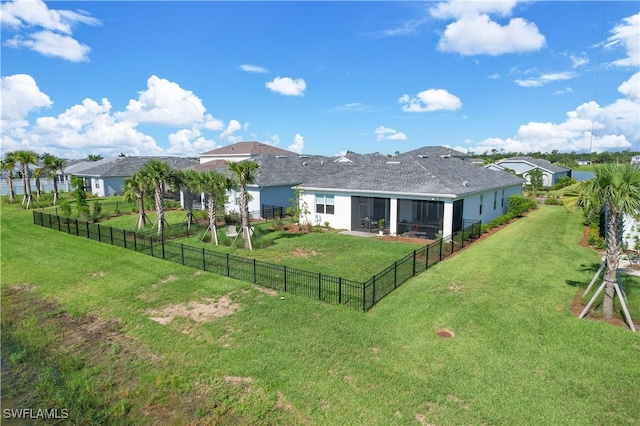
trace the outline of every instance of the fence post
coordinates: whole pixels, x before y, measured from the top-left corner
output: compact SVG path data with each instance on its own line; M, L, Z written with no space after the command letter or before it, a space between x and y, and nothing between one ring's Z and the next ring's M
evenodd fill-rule
M338 301L340 305L342 302L342 279L341 275L338 279L339 289L338 288L339 292L338 290L339 295L339 299Z
M227 277L230 277L230 272L229 257L229 253L227 253L226 256L226 273Z
M428 245L426 246L425 255L425 270L428 269L429 263L429 251L430 245Z
M78 220L76 217L75 221L76 235L77 236L79 236L79 231Z
M101 227L98 223L97 225L98 231L98 242L101 242Z
M394 261L394 290L397 286L397 261Z
M256 260L254 257L253 262L253 283L255 284L257 283L256 266Z
M442 255L443 243L444 239L442 237L440 240L439 257L440 262L442 259Z
M56 216L58 225L58 231L61 231L61 229L60 216Z
M67 230L68 234L72 233L70 231L70 222L69 218L66 219L67 225Z
M202 256L203 266L203 270L206 271L206 263L205 250L206 249L202 248Z
M51 215L49 214L48 213L49 223L49 227L51 230L52 226Z
M162 253L162 259L165 259L165 247L164 232L164 228L163 231L163 237L161 241Z
M322 278L322 274L320 273L318 273L318 299L321 300L321 290Z
M110 231L110 244L113 245L113 228L111 227L109 227Z
M372 304L373 306L376 302L376 277L374 274L372 284Z
M123 229L122 232L123 230L123 240L124 248L127 249L127 241L126 230Z
M134 251L138 252L137 251L137 233L135 232L133 232L134 242Z
M85 222L86 226L87 238L90 238L90 234L89 223L87 222Z
M284 267L283 265L284 281L284 290L286 293L287 289L287 269L286 264Z
M180 244L181 248L181 255L182 265L184 265L185 264L184 259L184 244Z
M415 276L416 274L416 256L417 254L415 249L413 252L413 259L412 272L412 276Z
M150 252L152 257L154 256L153 253L153 243L154 239L151 237L149 237L150 248ZM142 237L145 238L147 237Z
M362 285L362 307L363 311L366 311L366 282L363 282Z

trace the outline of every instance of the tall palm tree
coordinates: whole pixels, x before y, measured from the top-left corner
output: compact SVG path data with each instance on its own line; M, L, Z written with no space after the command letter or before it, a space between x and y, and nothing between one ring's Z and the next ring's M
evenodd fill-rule
M46 170L43 166L42 168L38 168L33 170L32 174L35 180L36 194L36 199L39 200L42 194L41 183L41 178L45 175L46 171Z
M209 224L208 230L212 232L212 237L211 241L218 245L216 225L216 214L220 204L224 205L226 198L226 191L230 188L232 184L229 179L219 172L213 170L209 170L197 174L194 183L194 189L199 192L204 192L207 196L207 201Z
M5 176L7 183L8 193L7 193L9 205L13 203L15 195L15 192L13 186L13 172L16 164L16 160L13 152L8 152L10 153L6 153L4 160L1 161L1 167L4 172L5 170Z
M52 175L53 179L54 190L54 194L53 205L56 205L58 200L59 195L58 184L58 171L63 172L66 165L66 161L53 155L48 153L44 153L42 157L45 167Z
M147 183L142 174L138 172L129 177L125 178L125 185L123 195L124 202L137 202L139 214L137 223L134 229L140 229L146 226L148 219L145 213L144 206L144 197L147 190Z
M154 159L147 162L140 171L149 187L153 188L157 215L158 235L162 235L164 226L164 188L166 183L171 184L175 181L176 175L175 171L171 170L168 163Z
M181 172L181 181L182 191L184 195L184 206L187 211L187 226L189 229L194 220L193 215L194 191L202 192L197 189L197 185L199 180L199 173L194 170L187 170Z
M38 159L37 152L25 150L22 150L14 152L14 159L20 163L20 172L22 177L24 190L22 191L24 192L22 204L25 204L27 209L31 207L32 197L29 175L29 164L36 164Z
M240 162L233 162L229 163L228 168L233 174L235 179L235 183L240 187L240 203L242 226L243 236L245 248L252 250L251 239L251 234L249 226L249 219L248 200L246 186L253 183L255 179L256 171L260 165L253 161L247 160Z
M640 169L628 163L620 165L608 164L594 166L595 177L590 180L581 182L575 191L566 193L564 199L565 206L571 210L581 207L586 213L605 212L605 256L606 266L604 279L605 285L605 294L603 304L603 314L606 319L612 318L617 277L617 272L622 251L622 228L625 215L632 215L640 212Z

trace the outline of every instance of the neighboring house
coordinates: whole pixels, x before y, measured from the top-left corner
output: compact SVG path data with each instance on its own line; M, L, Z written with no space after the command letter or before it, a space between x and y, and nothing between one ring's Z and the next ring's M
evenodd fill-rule
M577 163L580 166L587 165L591 165L591 161L586 159L579 159L578 158ZM640 161L640 156L639 159Z
M254 155L267 154L291 156L298 154L278 148L274 146L258 142L240 142L225 146L200 154L199 159L201 164L216 160L220 160L229 162L233 161L237 162L249 159Z
M633 156L630 161L632 165L633 164L640 164L640 155L635 155L637 156Z
M310 214L303 217L301 221L316 224L328 223L333 228L370 231L378 228L379 219L384 219L384 227L393 235L407 234L432 238L440 234L446 236L463 228L465 220L480 220L485 223L507 212L508 197L522 193L523 179L511 173L482 168L464 159L465 155L442 155L433 149L432 154L404 154L390 158L378 155L357 156L350 162L336 162L327 173L309 175L299 186L304 192L301 202L309 206Z
M551 187L557 183L559 178L566 176L571 178L571 169L555 165L547 160L528 157L513 157L500 160L484 167L493 170L511 170L525 179L527 183L530 183L530 172L537 169L542 171L543 175L543 186Z
M74 175L83 178L85 183L85 191L90 192L97 196L108 196L121 195L124 191L125 179L137 172L149 161L153 159L166 162L171 169L181 170L198 163L194 160L177 157L132 157L124 157L108 158L96 161L84 161L65 168L64 175Z
M404 155L416 155L421 156L421 155L430 157L439 156L443 158L451 157L463 160L464 161L471 162L471 156L468 154L442 146L425 146L420 148L409 151L404 153Z

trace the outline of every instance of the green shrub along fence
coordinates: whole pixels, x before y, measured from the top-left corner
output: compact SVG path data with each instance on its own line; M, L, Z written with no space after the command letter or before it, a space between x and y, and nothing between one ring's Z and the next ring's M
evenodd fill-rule
M466 242L476 239L481 233L481 223L477 221L465 221L463 230L429 245L416 250L391 265L365 282L356 281L324 274L222 253L169 241L153 236L74 219L67 218L38 211L33 211L34 224L78 236L109 244L206 271L249 282L276 290L309 297L333 304L341 304L366 311L404 282L464 247Z

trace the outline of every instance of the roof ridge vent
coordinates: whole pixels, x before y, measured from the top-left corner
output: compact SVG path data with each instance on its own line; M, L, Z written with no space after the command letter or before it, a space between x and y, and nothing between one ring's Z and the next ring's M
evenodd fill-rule
M401 164L401 161L393 160L395 161L387 161L386 164Z

